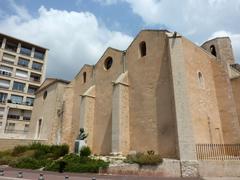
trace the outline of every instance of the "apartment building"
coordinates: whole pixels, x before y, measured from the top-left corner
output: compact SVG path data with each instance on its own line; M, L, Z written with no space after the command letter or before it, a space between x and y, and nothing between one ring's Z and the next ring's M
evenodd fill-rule
M46 66L47 60L47 55L48 49L39 46L4 34L0 33L0 138L21 137L25 137L28 132L32 111L35 96L34 94L45 79Z

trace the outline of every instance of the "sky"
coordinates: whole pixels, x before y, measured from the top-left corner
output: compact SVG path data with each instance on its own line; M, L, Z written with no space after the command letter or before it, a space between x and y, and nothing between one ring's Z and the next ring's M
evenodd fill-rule
M47 77L52 77L70 80L76 75L84 64L95 64L104 52L108 46L122 50L126 49L136 35L143 29L167 29L171 31L176 31L189 39L199 45L212 38L226 36L230 36L236 60L240 64L240 0L0 0L0 32L31 42L50 49L48 58L47 71Z

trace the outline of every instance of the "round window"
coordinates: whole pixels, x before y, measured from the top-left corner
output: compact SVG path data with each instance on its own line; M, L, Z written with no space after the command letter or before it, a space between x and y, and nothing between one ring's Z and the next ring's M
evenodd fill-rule
M113 61L112 57L108 57L108 59L107 57L104 63L104 68L107 70L111 68Z
M47 96L47 91L45 91L43 95L43 99L45 100Z

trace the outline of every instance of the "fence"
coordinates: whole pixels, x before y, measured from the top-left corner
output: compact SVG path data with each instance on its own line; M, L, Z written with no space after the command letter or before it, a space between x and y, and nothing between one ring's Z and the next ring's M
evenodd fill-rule
M240 160L240 144L197 144L196 147L197 159L200 160Z

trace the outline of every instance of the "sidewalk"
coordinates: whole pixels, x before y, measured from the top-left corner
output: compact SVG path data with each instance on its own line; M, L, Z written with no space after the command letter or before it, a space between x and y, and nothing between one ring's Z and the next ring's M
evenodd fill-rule
M183 178L175 178L155 177L151 177L135 176L129 175L125 176L115 175L106 175L90 174L70 173L66 173L50 172L46 171L30 170L22 169L8 168L4 168L4 176L0 176L0 180L19 180L21 179L20 178L16 178L19 171L23 173L23 178L20 180L38 180L40 172L44 175L44 179L47 180L64 180L65 176L69 176L69 180L91 180L94 178L97 180L176 180L185 179ZM201 180L201 178L188 178L185 180Z

